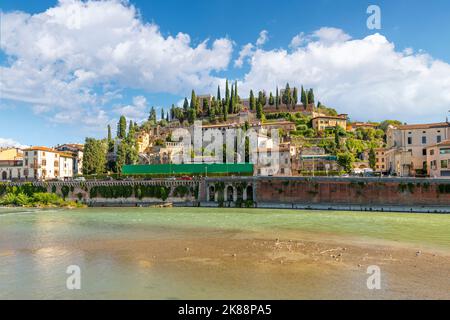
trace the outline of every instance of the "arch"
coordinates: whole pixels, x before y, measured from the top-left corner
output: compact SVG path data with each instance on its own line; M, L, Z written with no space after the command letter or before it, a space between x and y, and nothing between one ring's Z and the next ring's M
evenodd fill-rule
M209 188L209 196L208 201L212 201L211 202L215 201L215 188L212 184Z
M247 186L246 190L247 200L249 200L253 201L253 187L254 186L251 185Z
M8 172L4 171L2 173L2 180L6 180L7 178L7 173Z
M234 189L231 185L227 187L226 191L227 199L225 200L230 201L234 201Z

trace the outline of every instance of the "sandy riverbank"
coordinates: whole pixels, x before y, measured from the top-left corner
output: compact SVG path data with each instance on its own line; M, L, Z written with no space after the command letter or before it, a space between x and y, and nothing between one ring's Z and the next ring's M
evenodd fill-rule
M308 235L301 241L302 236L282 238L266 237L262 234L230 234L227 238L206 237L174 240L116 240L96 242L81 242L76 245L95 255L108 253L127 264L133 264L143 271L162 271L169 272L174 281L181 281L193 286L203 287L209 294L202 294L201 290L192 296L181 296L176 298L194 298L292 299L450 299L450 253L445 251L423 250L397 245L378 245L366 243L359 243L346 239L319 240L319 235ZM366 284L368 276L367 267L373 265L380 266L382 274L382 290L368 290ZM207 289L211 287L222 289L216 291Z

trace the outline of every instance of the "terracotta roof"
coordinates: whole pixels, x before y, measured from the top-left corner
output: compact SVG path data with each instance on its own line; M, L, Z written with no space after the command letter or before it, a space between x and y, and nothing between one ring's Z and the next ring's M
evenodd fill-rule
M450 140L445 140L439 143L428 146L427 148L440 147L446 146L450 146Z
M311 120L318 119L330 119L343 120L347 120L347 118L343 116L318 116L316 117L315 117Z
M46 147L40 146L32 146L34 147L27 148L22 151L40 151L51 152L55 153L58 152L54 149Z
M446 122L442 122L440 123L436 123L422 124L402 125L398 126L397 128L401 130L406 130L421 129L440 128L450 127L450 123Z

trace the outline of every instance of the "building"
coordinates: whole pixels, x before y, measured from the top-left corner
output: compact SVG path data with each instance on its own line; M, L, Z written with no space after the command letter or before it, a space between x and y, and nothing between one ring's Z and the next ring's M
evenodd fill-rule
M450 178L450 140L447 140L427 147L427 153L428 173L430 177L437 178Z
M341 114L343 115L333 116L318 116L312 119L312 126L315 130L319 131L323 131L327 129L332 129L337 127L338 126L345 130L347 129L347 115Z
M296 126L294 122L288 121L270 121L262 124L262 128L267 131L270 131L274 129L278 130L280 129L287 133L296 130Z
M19 148L11 147L13 148L0 148L0 160L13 160L11 161L18 160L22 160L23 156L22 150Z
M254 176L292 176L292 152L296 152L291 149L289 145L280 145L279 147L269 148L259 148L253 152L253 156L252 160L254 163Z
M379 124L367 122L355 122L353 123L349 123L347 126L347 131L355 131L358 129L377 129Z
M71 153L73 157L73 175L82 175L83 173L83 161L84 149L84 145L80 144L64 144L62 145L58 145L55 149L62 152Z
M19 180L23 178L23 160L0 160L0 181Z
M441 123L419 124L395 126L390 126L387 131L387 157L389 172L393 174L404 176L425 175L428 171L427 148L444 141L450 139L450 122L443 122Z
M386 149L384 148L376 148L378 149L374 149L375 153L376 160L375 167L375 172L384 173L386 173L388 170L388 166L386 153Z
M138 152L141 153L145 153L147 152L149 147L151 147L150 139L150 135L149 133L145 131L140 131L137 137Z
M335 156L326 154L324 149L320 147L311 147L307 148L304 148L301 150L296 158L297 159L295 169L296 173L303 175L303 174L312 175L318 172L322 172L339 171L340 169L337 163L337 157Z
M72 153L58 151L55 149L38 146L24 149L23 176L27 179L41 180L62 179L68 179L73 177L74 157Z

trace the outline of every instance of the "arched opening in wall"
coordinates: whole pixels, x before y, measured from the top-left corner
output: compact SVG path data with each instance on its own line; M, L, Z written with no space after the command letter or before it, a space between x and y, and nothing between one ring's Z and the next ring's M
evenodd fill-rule
M214 186L210 186L209 189L209 198L208 200L212 202L215 201L215 190Z
M2 173L2 180L6 180L7 178L7 173L8 172L4 171Z
M232 186L228 186L227 189L227 201L233 201L234 191Z
M237 189L237 200L241 200L242 202L243 198L243 187L241 186L240 185Z
M247 200L249 200L253 201L253 187L251 186L247 186L246 192L247 194Z

